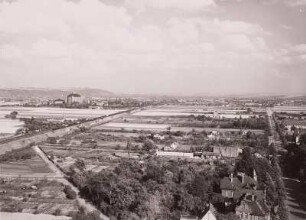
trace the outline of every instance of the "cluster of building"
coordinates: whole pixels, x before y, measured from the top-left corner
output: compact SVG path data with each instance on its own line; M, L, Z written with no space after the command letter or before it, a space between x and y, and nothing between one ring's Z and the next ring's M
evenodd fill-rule
M281 121L281 125L286 135L291 135L293 138L293 142L298 145L300 144L300 138L301 134L305 133L306 131L306 120L290 119L285 119Z
M260 188L258 182L255 170L252 178L244 173L238 173L235 177L232 173L229 177L225 177L221 180L220 185L221 190L225 208L229 211L233 211L241 220L271 220L270 209L266 202L266 194L265 189ZM218 218L216 216L217 212L213 205L209 204L209 206L204 209L203 217L199 218L195 216L186 215L182 214L180 220L215 220Z
M171 157L182 158L197 159L201 159L209 161L212 161L217 159L226 158L233 159L238 158L239 154L242 153L242 148L237 146L212 146L212 151L205 151L187 152L183 152L176 149L181 145L176 142L175 142L170 145L171 146L166 146L161 149L156 151L156 155L158 156Z
M58 106L65 106L69 107L81 105L84 101L84 99L80 94L74 93L72 93L68 95L67 96L66 100L61 99L57 99L53 101L53 105Z

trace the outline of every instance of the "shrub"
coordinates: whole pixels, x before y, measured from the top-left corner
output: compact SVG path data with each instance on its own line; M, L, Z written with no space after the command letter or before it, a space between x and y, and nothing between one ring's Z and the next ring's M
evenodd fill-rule
M58 216L62 215L61 214L61 209L57 208L54 212L53 215Z
M75 191L73 191L71 187L67 185L66 185L64 189L64 191L66 195L67 198L70 199L75 199L77 195L76 195Z

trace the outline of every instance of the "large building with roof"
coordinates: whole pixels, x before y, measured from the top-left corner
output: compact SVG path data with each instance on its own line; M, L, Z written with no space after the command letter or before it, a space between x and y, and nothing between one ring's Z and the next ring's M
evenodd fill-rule
M81 104L83 102L83 98L80 94L72 93L68 95L67 98L67 105L70 106L71 106L75 104Z

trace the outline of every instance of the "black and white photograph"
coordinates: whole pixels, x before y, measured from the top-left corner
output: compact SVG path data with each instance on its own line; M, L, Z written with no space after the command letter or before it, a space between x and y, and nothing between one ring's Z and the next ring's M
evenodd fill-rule
M0 0L0 220L306 220L306 0Z

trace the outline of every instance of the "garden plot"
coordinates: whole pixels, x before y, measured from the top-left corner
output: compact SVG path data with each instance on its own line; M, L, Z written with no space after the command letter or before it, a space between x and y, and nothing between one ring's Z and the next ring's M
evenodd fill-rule
M64 186L60 183L56 181L50 181L45 179L41 180L36 180L22 179L16 178L9 181L0 181L0 187L2 192L4 192L0 194L0 212L22 212L40 214L40 213L47 214L52 214L56 213L62 215L68 215L72 211L77 211L77 205L75 200L67 199L66 195L63 190L64 190Z
M114 167L118 163L120 158L117 156L115 156L115 152L126 152L126 150L115 150L111 148L107 149L100 147L96 149L90 148L75 147L73 148L70 147L68 148L56 146L52 147L53 146L43 146L42 148L47 155L65 172L69 172L71 166L74 165L77 159L82 159L86 165L86 169L91 170L94 172L97 172L103 169L110 167ZM126 149L126 143L121 147Z

